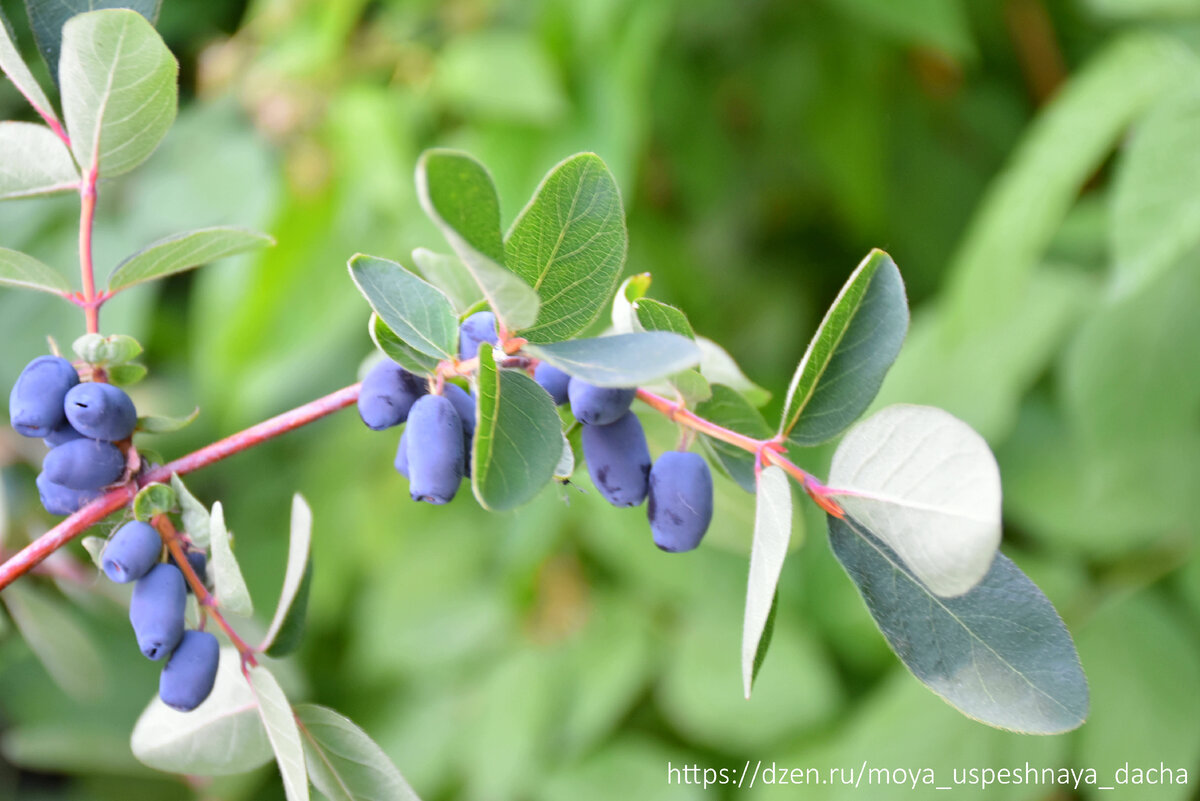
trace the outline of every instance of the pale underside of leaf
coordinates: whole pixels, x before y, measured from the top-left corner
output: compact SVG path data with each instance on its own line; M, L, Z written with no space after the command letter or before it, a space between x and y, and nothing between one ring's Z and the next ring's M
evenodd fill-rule
M568 341L543 345L529 345L525 348L530 354L547 362L571 375L598 386L615 387L629 387L648 383L697 365L700 359L700 352L694 341L670 332L642 332Z
M70 291L70 285L63 276L53 269L34 258L18 251L0 248L0 285L6 285L60 295Z
M750 698L754 675L756 659L772 608L784 560L787 554L792 524L792 497L787 475L778 466L770 465L763 469L758 478L755 522L749 567L749 575L743 627L742 656L743 689L746 699Z
M267 650L274 642L291 610L309 564L312 532L312 511L302 496L297 493L293 498L290 527L289 550L283 585L276 611L260 650Z
M125 260L115 268L109 279L109 290L119 290L139 283L189 270L227 257L274 244L272 237L250 230L233 227L215 227L179 233L150 244Z
M260 665L249 669L248 676L253 694L257 700L258 709L279 768L288 801L309 801L309 785L302 742L296 720L290 704L275 678L266 668Z
M0 71L6 75L21 93L40 114L56 120L56 114L46 95L21 57L16 47L8 21L1 9L0 11Z
M230 535L225 524L222 504L218 501L213 507L210 519L211 559L215 595L222 609L230 613L245 617L254 614L250 595L231 547Z
M69 151L61 140L47 126L25 122L0 122L0 195L0 199L18 198L78 189L80 178Z
M419 801L417 796L385 753L363 730L347 718L330 709L312 704L297 704L295 711L304 745L310 777L314 786L331 801Z

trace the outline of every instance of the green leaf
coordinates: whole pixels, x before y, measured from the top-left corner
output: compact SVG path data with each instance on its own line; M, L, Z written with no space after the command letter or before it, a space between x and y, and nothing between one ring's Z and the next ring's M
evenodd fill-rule
M269 762L272 756L271 744L259 715L254 694L242 674L240 656L234 647L222 647L214 687L207 699L192 712L180 712L165 705L156 694L139 718L131 734L130 745L136 758L147 766L168 772L198 775L230 775L246 772Z
M140 490L135 497L132 505L134 516L139 521L148 522L154 517L161 514L168 514L177 507L177 501L174 491L170 486L159 483L151 483Z
M774 613L778 584L784 561L788 551L792 521L792 496L788 477L781 467L770 465L762 469L758 477L755 520L743 625L742 650L742 670L744 695L749 700L755 675L761 663L760 652L767 626Z
M896 265L886 253L875 249L857 267L827 312L792 378L779 431L781 435L802 446L818 445L839 434L865 411L877 393L885 375L898 354L907 331L909 318L904 286Z
M106 684L105 665L94 643L61 600L44 592L26 580L8 586L1 596L15 625L30 648L59 687L79 701L91 701L103 696Z
M687 317L680 309L653 299L644 298L635 301L632 305L642 330L649 331L668 331L690 338L695 338L695 333Z
M452 358L456 355L458 320L450 301L441 291L394 262L357 253L347 264L353 280L373 309L392 332L413 349L423 354L441 359Z
M331 801L375 801L382 798L391 801L420 801L417 796L385 753L366 733L349 719L330 709L312 704L297 704L294 709L303 743L310 778L315 788Z
M1168 96L1140 122L1122 155L1112 194L1111 241L1114 260L1114 284L1118 296L1132 293L1174 265L1200 243L1200 196L1194 189L1200 181L1200 152L1192 146L1196 131L1200 129L1200 93L1193 89Z
M684 337L667 332L643 332L602 337L571 340L557 343L526 346L525 350L535 357L548 362L571 375L599 386L614 387L629 387L651 382L696 365L700 359L700 351L694 342Z
M573 447L566 433L562 432L562 451L558 462L553 472L553 477L558 480L563 481L569 479L574 473L576 465L576 460Z
M60 296L71 291L71 287L64 277L56 271L34 258L18 251L0 248L0 285L6 285L46 292Z
M545 177L529 203L515 221L505 240L505 264L536 290L541 302L536 324L521 329L521 335L534 343L556 342L570 338L593 322L608 302L625 260L629 243L618 185L601 158L592 153L581 153L559 163Z
M626 278L618 288L613 301L611 315L613 327L616 333L634 333L642 330L638 322L633 303L644 296L652 282L652 277L650 273L641 273Z
M248 617L253 614L252 602L242 574L231 548L230 535L225 525L222 503L218 502L213 505L210 522L211 556L211 574L214 587L214 594L223 610L236 615Z
M1085 183L1094 175L1130 123L1159 98L1178 87L1194 85L1200 73L1200 62L1179 39L1139 30L1119 37L1084 65L1041 112L979 206L949 268L946 318L941 335L950 340L972 329L986 328L1016 312L1022 301L1029 278Z
M222 226L194 230L172 235L148 245L123 261L114 269L109 279L109 290L115 292L137 284L186 271L231 256L274 244L274 240L268 235L238 227Z
M0 200L25 197L78 189L80 178L69 151L61 140L48 128L42 125L24 122L0 122L0 153L4 154L0 162ZM2 38L0 38L0 54L2 54Z
M312 534L312 512L302 496L296 494L293 498L291 517L288 559L283 583L275 614L260 649L273 657L279 657L289 654L299 646L304 631L312 569L311 540Z
M184 530L196 546L202 549L208 549L210 542L211 518L207 508L196 499L190 492L177 474L172 474L171 485L175 492L180 505L182 521Z
M412 251L413 262L425 279L438 288L450 299L457 313L461 314L484 299L483 294L474 278L458 257L434 252L424 248L417 248Z
M260 664L249 669L247 676L258 705L258 709L278 765L288 801L307 801L309 797L309 785L302 742L294 713L283 691L270 671Z
M851 430L837 448L830 469L829 484L845 512L890 547L932 592L943 597L965 594L987 574L1001 538L1001 486L998 466L986 442L971 428L943 410L924 406L897 405L885 408Z
M147 374L147 368L143 365L136 363L129 363L115 365L107 369L107 372L110 383L119 386L128 386L136 383L142 380Z
M552 478L562 455L561 422L552 399L532 378L520 371L499 368L495 362L496 350L486 343L481 346L477 388L479 420L474 439L472 463L472 484L475 496L485 508L495 511L514 509L532 499Z
M15 39L8 21L2 10L0 10L0 71L6 75L18 90L40 114L57 119L54 109L47 97L20 55L15 43ZM0 152L8 153L7 148L0 148Z
M81 539L81 544L91 559L97 569L102 569L102 553L107 544L107 539L99 536L86 536Z
M771 400L772 393L749 380L728 352L711 340L698 335L695 340L701 351L700 371L703 377L712 384L723 384L739 392L756 408L761 407Z
M142 416L138 418L136 430L143 433L154 434L160 434L171 433L183 429L196 420L200 412L199 407L197 407L185 417L150 416Z
M436 371L439 361L437 357L429 356L414 349L397 336L378 315L373 312L369 320L369 332L373 341L382 353L416 375L429 375Z
M85 170L96 169L101 177L112 177L134 169L153 153L176 118L178 63L146 18L132 10L112 9L88 12L71 18L62 29L62 55L59 69L64 115L77 163Z
M25 4L37 45L53 79L59 81L60 70L59 66L65 23L74 16L99 9L120 8L132 9L141 14L152 24L157 22L162 0L25 0Z
M89 333L81 336L74 341L72 349L80 359L94 365L106 367L131 361L144 351L138 340L126 335L112 335L107 337Z
M452 150L435 149L424 151L416 166L416 183L421 206L441 231L466 268L471 273L499 320L512 332L534 324L538 317L539 298L535 290L514 273L504 267L505 251L501 236L499 201L491 177L481 164L466 154Z
M750 676L751 686L756 679L766 659L773 638L779 600L778 590L771 599L770 607L754 657Z
M701 417L738 433L758 439L767 439L771 437L772 431L762 416L743 395L722 384L713 384L711 398L697 405L695 412ZM712 454L733 480L748 492L756 493L756 480L754 470L754 454L719 440L703 436L702 440L708 447Z
M947 598L934 595L874 533L852 519L828 518L832 550L851 577L892 649L920 681L968 716L992 726L1028 734L1057 734L1079 727L1088 713L1088 687L1069 633L1047 598L1006 556L998 554L982 581L961 597Z

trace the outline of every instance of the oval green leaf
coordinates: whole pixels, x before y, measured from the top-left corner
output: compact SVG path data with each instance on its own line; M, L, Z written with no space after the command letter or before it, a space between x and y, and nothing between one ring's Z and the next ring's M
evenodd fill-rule
M697 405L695 411L700 417L741 434L761 440L771 438L772 431L760 413L742 394L723 384L713 384L711 397ZM713 438L702 436L702 440L719 464L737 484L750 493L756 492L756 479L754 470L755 456L743 449Z
M78 189L80 177L68 150L62 141L48 128L42 125L24 122L0 122L0 153L4 154L0 162L0 199L18 198Z
M669 332L642 332L572 340L557 343L525 346L526 351L571 375L598 386L615 387L629 387L651 382L697 365L701 355L698 346L691 339Z
M141 14L152 24L157 22L162 0L25 0L25 5L37 45L53 79L59 82L59 64L65 25L70 18L83 13L107 8L126 8L134 10Z
M279 657L289 654L299 646L304 630L312 571L311 541L312 531L312 512L303 497L297 494L293 497L291 516L288 558L283 585L274 617L259 649L274 657Z
M504 244L506 265L536 290L541 302L536 323L521 329L521 335L532 342L554 342L567 339L587 327L602 311L614 289L626 257L628 238L619 188L604 162L595 153L581 153L563 160L547 174L510 229Z
M70 292L71 286L62 275L37 259L15 250L0 248L0 285L5 285L45 292L60 296Z
M513 509L529 501L552 479L563 453L561 421L553 401L547 392L524 372L499 368L495 362L495 350L484 342L479 352L478 387L478 423L473 444L472 483L475 496L484 507L494 511Z
M154 152L173 122L177 111L177 61L146 18L132 9L106 9L73 16L62 28L62 51L59 69L64 115L77 163L85 170L96 170L100 176L111 177L133 170Z
M181 430L196 420L201 410L197 406L192 412L183 417L155 416L143 416L138 418L137 431L150 434L161 434L170 433Z
M840 444L831 464L829 482L835 497L846 513L888 545L932 592L943 597L966 593L985 576L997 551L1001 535L1001 489L999 469L987 443L971 427L939 408L896 404L885 408L851 430Z
M907 331L909 316L904 287L898 268L886 253L875 249L857 267L827 312L798 367L789 386L779 433L799 445L808 446L822 443L842 432L864 412L876 395L888 369L896 359Z
M109 289L114 292L141 283L192 269L227 257L274 244L274 240L265 234L237 227L224 226L193 230L173 235L148 245L119 264L109 278Z
M934 595L876 535L858 522L829 517L829 531L833 551L854 582L890 647L917 678L967 716L995 727L1028 734L1057 734L1079 727L1088 714L1088 686L1069 633L1048 599L1006 556L998 554L982 581L965 594L952 599Z
M760 652L769 621L774 611L777 588L784 561L788 551L792 522L792 497L788 477L780 467L771 464L762 470L758 477L755 519L743 626L742 657L743 688L746 699L750 698L754 678L761 663Z
M450 245L472 276L495 313L511 332L533 325L538 317L539 300L537 292L517 275L504 267L505 251L501 235L499 200L490 175L484 166L467 154L452 150L434 149L421 154L416 170L416 183L419 200L426 213L439 228Z
M437 368L440 359L417 351L406 343L382 321L376 313L372 313L368 323L371 339L383 354L414 374L432 374Z
M229 775L246 772L269 762L272 756L271 745L257 710L255 697L241 671L240 655L233 647L223 647L220 652L217 676L212 692L201 705L191 712L179 712L165 705L156 695L140 716L132 732L130 746L137 759L147 766L172 773L200 775Z
M453 357L457 351L458 320L450 300L439 290L395 262L362 254L356 254L347 263L352 278L375 312L391 331L407 345L420 353L440 359Z
M307 761L309 776L315 788L331 801L420 801L417 796L385 753L363 730L346 717L328 708L311 704L299 704L294 707Z
M296 719L286 696L271 672L261 665L249 669L247 676L257 702L258 710L277 762L288 801L309 801L309 785L303 748Z
M445 293L454 306L456 313L461 314L484 299L483 294L471 273L466 268L457 256L437 253L425 248L415 248L412 253L413 262L424 278Z
M174 491L170 486L159 483L151 483L141 489L135 497L132 506L135 519L144 522L149 522L154 517L161 514L167 514L176 508L177 500Z

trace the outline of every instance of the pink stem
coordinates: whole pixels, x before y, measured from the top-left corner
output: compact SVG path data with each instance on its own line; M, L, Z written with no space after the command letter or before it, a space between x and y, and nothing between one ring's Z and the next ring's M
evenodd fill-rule
M106 298L97 296L95 287L92 240L97 194L98 166L94 164L86 171L80 191L81 201L81 210L79 240L79 253L83 290L83 306L88 333L99 333L99 309Z

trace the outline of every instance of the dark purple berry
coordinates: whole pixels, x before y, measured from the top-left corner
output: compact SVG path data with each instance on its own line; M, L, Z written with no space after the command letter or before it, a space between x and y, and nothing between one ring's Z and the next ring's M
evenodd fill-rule
M78 373L68 360L55 356L41 356L29 363L20 374L11 391L9 405L12 426L19 433L28 437L47 437L64 423L64 399L70 389L79 383Z
M111 443L81 438L66 443L51 450L44 458L43 471L48 480L71 489L80 490L96 489L116 482L124 474L126 461L123 453Z
M106 383L88 382L74 387L65 396L65 411L67 419L76 430L88 438L112 442L128 439L132 434L137 422L136 409L130 397L121 389Z
M481 311L471 315L462 322L459 333L459 358L464 360L473 358L477 356L480 343L487 342L493 345L497 345L499 341L496 319L494 314L490 311Z
M140 579L158 562L162 548L162 542L159 534L150 524L140 521L132 521L120 527L114 534L104 549L101 562L103 571L113 582L124 583Z
M361 419L371 430L382 430L405 422L413 403L428 392L427 380L413 374L394 362L386 359L375 366L364 379L358 400L358 408Z
M453 499L464 474L463 424L451 401L441 395L426 395L413 405L405 433L411 496L414 500L443 505Z
M556 405L562 405L569 401L568 388L571 376L546 362L540 362L535 369L534 376L535 381L545 389L552 397Z
M651 460L642 425L634 412L626 412L622 417L608 425L584 425L582 431L582 449L593 484L608 502L617 507L631 507L639 505L645 500L648 488L648 477L651 470Z
M713 484L709 466L700 455L688 452L670 451L662 454L654 464L650 474L647 512L655 544L661 549L668 552L690 551L699 545L711 521L713 510Z
M175 565L160 563L149 570L135 585L131 600L129 616L141 651L148 659L156 660L164 658L177 646L183 634L186 599L185 581L181 572Z
M164 666L160 675L159 696L163 703L181 712L188 712L199 706L210 694L214 686L219 662L219 642L212 633L193 630L184 632L179 643Z
M628 411L636 394L636 388L615 388L599 387L576 378L571 378L568 387L568 394L573 414L578 421L586 425L606 425L614 422Z

